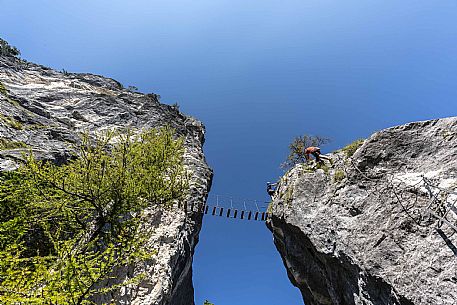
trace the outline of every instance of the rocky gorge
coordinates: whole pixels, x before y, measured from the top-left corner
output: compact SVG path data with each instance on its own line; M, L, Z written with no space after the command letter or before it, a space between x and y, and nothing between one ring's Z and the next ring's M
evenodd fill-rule
M396 304L401 305L424 304L457 304L457 211L455 207L457 196L457 117L444 119L416 122L383 130L374 134L366 140L331 154L335 164L316 169L304 164L297 164L281 178L270 207L272 215L267 224L273 234L275 244L281 255L291 282L300 289L306 305L355 304Z
M71 146L77 141L79 133L87 131L94 133L106 130L126 128L141 129L165 126L170 126L175 129L178 135L185 138L185 166L190 175L190 189L187 204L197 208L205 203L211 185L212 173L205 160L202 150L205 132L205 128L198 120L180 113L177 107L161 104L156 94L144 94L125 89L120 83L112 79L92 74L61 72L11 56L0 56L0 171L14 171L24 159L23 153L31 150L37 158L60 164L65 163L71 155ZM193 304L192 265L192 257L202 223L202 214L176 207L172 209L153 209L147 211L148 221L145 225L153 232L148 240L148 248L158 253L138 266L116 271L115 277L128 280L138 272L146 271L147 276L135 285L130 285L96 299L96 303L105 304L113 300L118 304L165 304L186 305Z
M357 304L457 304L457 208L457 117L412 123L377 132L368 139L330 154L335 164L318 168L299 163L282 177L273 196L267 226L272 231L275 244L282 258L291 282L299 288L306 305ZM156 94L144 94L125 88L116 80L92 74L58 71L11 56L1 55L0 60L0 171L13 171L23 162L24 154L30 151L39 159L64 165L72 155L72 145L78 141L78 135L83 131L97 132L128 127L138 129L171 126L185 139L185 166L190 175L190 188L187 205L196 209L186 210L176 206L171 209L154 208L147 211L147 226L153 232L148 239L148 248L157 253L141 264L116 271L113 277L128 280L141 271L148 275L140 281L94 299L96 304L137 304L184 305L195 304L192 277L192 259L204 216L198 212L204 205L211 186L212 172L206 162L202 149L206 128L196 119L182 114L177 107L162 104Z

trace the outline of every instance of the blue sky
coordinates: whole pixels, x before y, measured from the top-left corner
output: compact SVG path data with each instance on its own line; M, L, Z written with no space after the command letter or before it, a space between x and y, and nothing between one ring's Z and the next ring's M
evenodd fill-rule
M287 145L293 137L304 133L324 135L334 140L322 150L330 151L383 128L408 122L456 115L457 103L457 2L448 0L436 1L406 0L364 1L290 0L274 1L218 0L116 1L0 0L0 36L22 50L22 58L58 69L74 72L90 72L115 78L126 86L135 85L143 92L159 93L165 103L179 102L182 111L203 120L207 128L206 156L215 173L213 193L266 201L265 182L277 179L282 173L278 166L287 155ZM238 304L261 305L302 304L300 293L289 282L280 258L274 247L271 234L262 223L246 222L206 217L195 256L194 277L196 303L201 305L206 298L218 305Z

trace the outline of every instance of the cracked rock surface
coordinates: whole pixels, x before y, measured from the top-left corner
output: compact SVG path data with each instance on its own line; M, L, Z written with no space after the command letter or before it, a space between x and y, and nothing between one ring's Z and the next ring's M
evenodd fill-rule
M342 151L332 153L335 166L314 171L304 164L297 165L281 178L271 206L272 215L267 224L273 234L275 244L282 257L291 282L300 289L306 305L355 304L399 304L403 305L422 304L457 304L457 233L452 226L457 226L457 209L450 209L457 197L457 117L412 123L387 129L373 134L350 158ZM446 222L441 223L430 212L438 216L445 216Z
M204 203L211 185L212 172L206 163L202 148L205 130L200 122L179 112L177 108L161 104L156 94L142 94L125 90L117 81L97 75L61 72L12 57L0 56L0 170L15 170L20 163L24 152L31 149L38 158L52 161L58 164L65 162L70 155L71 144L77 141L79 132L87 131L102 131L108 129L130 127L137 129L156 127L168 125L176 129L178 134L185 137L185 165L191 174L191 188L188 203L200 208ZM150 217L146 225L154 229L149 241L149 247L157 251L157 255L135 268L147 271L148 276L138 284L94 300L98 303L108 302L114 297L121 304L158 304L187 305L194 304L192 278L192 258L202 221L202 214L176 208L172 210L148 210ZM134 276L136 269L130 268L126 270L119 270L116 275L120 280Z

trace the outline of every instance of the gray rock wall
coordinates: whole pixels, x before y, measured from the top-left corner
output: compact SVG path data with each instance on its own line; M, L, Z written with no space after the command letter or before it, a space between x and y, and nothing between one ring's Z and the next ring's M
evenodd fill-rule
M374 134L349 158L341 151L331 155L335 163L332 168L313 171L305 165L298 165L283 176L270 208L273 215L267 224L273 234L275 244L282 257L291 282L299 288L307 305L334 304L457 304L457 233L451 226L457 224L457 210L450 211L449 205L457 201L457 194L446 193L457 191L457 117L437 120L413 123L387 129ZM447 223L440 224L436 218L430 215L429 211L441 216L443 211L449 211L446 216Z
M206 163L202 150L205 130L203 125L197 120L182 114L174 107L161 104L156 95L130 92L114 80L97 75L64 73L11 57L0 57L0 157L0 170L11 170L16 169L22 158L22 153L31 148L37 157L59 163L65 162L69 156L71 144L77 142L79 132L87 130L94 131L128 127L141 129L168 125L176 129L179 134L185 136L185 165L191 173L191 189L188 203L198 207L204 204L211 185L212 172ZM147 225L154 229L149 242L150 249L158 251L156 256L140 265L115 272L119 279L131 277L140 270L147 270L148 275L139 285L131 286L97 300L97 303L109 302L113 296L117 299L119 304L156 304L189 305L193 304L192 268L192 258L203 218L199 213L191 212L176 207L171 210L152 209L148 212L150 216Z

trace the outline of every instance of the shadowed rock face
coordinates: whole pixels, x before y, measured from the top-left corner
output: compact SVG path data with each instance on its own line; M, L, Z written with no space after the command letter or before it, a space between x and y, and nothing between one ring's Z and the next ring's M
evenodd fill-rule
M192 176L189 200L195 206L201 206L205 202L211 183L212 173L206 163L202 150L204 139L204 126L198 121L182 114L174 107L160 104L157 95L129 92L114 80L97 75L64 73L11 57L0 57L0 148L0 170L14 170L20 162L23 152L31 148L37 157L60 164L66 161L70 155L71 144L78 141L78 133L86 130L99 131L108 129L130 127L138 129L169 125L177 130L178 134L185 137L185 163ZM116 275L120 280L131 277L139 270L146 270L148 275L140 284L94 300L98 303L109 302L113 296L122 304L162 304L185 305L193 304L192 267L192 257L201 226L202 219L200 214L191 212L186 213L178 208L171 210L150 209L148 226L155 228L149 242L149 248L158 250L158 254L140 266L117 271Z
M432 211L438 213L457 199L457 195L448 194L443 190L457 191L457 117L437 120L413 123L387 129L374 134L349 159L343 151L332 154L335 164L327 173L323 170L310 171L303 165L298 165L282 176L271 206L272 216L267 225L273 233L275 244L282 257L291 282L301 290L306 305L336 304L457 304L457 232L450 226L457 223L457 211L451 211L445 216L451 225L445 223L440 226L437 220L426 211L429 204ZM438 200L429 200L433 193Z

